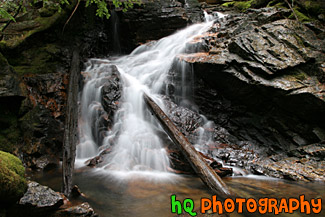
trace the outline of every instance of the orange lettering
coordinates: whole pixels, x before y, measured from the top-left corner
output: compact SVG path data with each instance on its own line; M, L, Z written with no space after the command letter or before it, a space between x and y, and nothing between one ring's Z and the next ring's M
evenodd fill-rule
M306 208L306 214L310 214L310 203L307 201L305 201L305 195L301 195L300 197L300 201L301 213L305 213L305 206Z
M238 204L238 208L237 212L240 213L244 212L243 211L243 204L246 200L243 198L236 198L236 203Z
M319 199L313 199L312 198L311 203L313 207L312 209L315 214L316 212L316 214L321 212L322 208L322 199L318 198ZM319 202L316 204L315 201Z
M216 196L215 195L212 197L213 201L213 212L216 213L217 211L217 205L218 207L218 214L222 214L223 212L222 204L221 201L218 201Z
M257 203L255 199L251 198L249 198L246 203L246 207L248 212L252 213L256 211L257 209Z
M235 205L233 200L228 198L228 199L225 200L224 204L224 208L226 212L231 213L235 210Z
M293 213L293 211L298 209L299 207L299 201L297 199L293 198L289 198L289 213ZM295 203L295 206L293 206L293 203Z
M268 202L268 198L260 198L259 201L259 213L264 214L267 212Z
M204 213L208 210L211 209L211 200L207 198L201 198L201 213L205 214Z
M287 213L288 213L288 209L287 200L284 198L283 198L280 200L279 211L281 214L283 211L284 208L284 212Z
M268 208L268 212L271 213L273 212L272 209L273 207L274 211L275 216L276 215L280 213L279 212L277 206L277 200L274 198L269 198Z

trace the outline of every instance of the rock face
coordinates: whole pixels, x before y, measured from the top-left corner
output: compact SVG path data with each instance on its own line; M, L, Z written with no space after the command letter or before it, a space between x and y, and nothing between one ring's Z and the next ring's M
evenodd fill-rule
M26 180L24 176L25 174L25 169L22 164L20 160L16 157L8 153L0 151L0 200L3 208L4 206L9 205L18 201L20 197L22 197L26 190L27 186Z
M135 8L126 12L127 13L120 14L120 39L123 47L128 48L128 52L132 51L136 47L141 44L151 40L157 40L169 35L182 28L184 28L190 23L200 22L202 14L199 3L195 0L184 1L180 0L156 0L152 1L142 1L145 3L140 6L135 6Z
M324 52L325 43L324 36L325 28L319 23L302 24L294 20L284 19L289 11L283 9L267 8L249 10L245 13L233 13L215 22L210 31L198 39L205 47L201 53L189 53L179 56L179 61L185 61L193 65L195 76L194 93L193 97L201 112L216 124L216 126L225 129L231 140L226 141L215 138L219 148L213 151L209 151L210 155L222 158L230 164L244 167L250 171L285 178L307 180L325 180L318 168L324 163L313 157L311 160L291 155L291 151L307 148L309 144L317 143L324 140L325 125L324 64L325 57ZM220 149L225 142L224 151Z

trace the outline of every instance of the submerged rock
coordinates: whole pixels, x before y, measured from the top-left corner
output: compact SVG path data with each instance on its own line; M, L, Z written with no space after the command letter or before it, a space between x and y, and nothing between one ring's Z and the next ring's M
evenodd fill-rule
M98 216L94 211L92 207L86 202L79 205L73 206L69 208L62 210L59 211L54 214L53 217L98 217Z

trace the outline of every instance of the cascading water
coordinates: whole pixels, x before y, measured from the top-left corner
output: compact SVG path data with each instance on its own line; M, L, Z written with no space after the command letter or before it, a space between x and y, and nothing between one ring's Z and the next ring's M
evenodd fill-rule
M158 95L162 90L166 76L171 67L177 55L185 51L187 43L204 32L211 26L212 22L205 22L207 23L196 24L165 38L158 41L140 46L129 55L110 60L91 60L85 72L86 76L86 82L82 93L81 104L81 116L79 122L80 143L77 148L77 158L82 159L93 157L100 151L111 147L111 152L107 155L106 160L102 165L102 169L120 173L139 171L153 171L166 172L169 165L169 161L161 140L157 134L159 130L159 126L144 106L142 95L144 91L149 95L164 109L162 101ZM121 102L114 118L114 126L109 130L105 129L104 132L99 125L99 117L105 115L101 101L101 90L105 79L111 74L110 70L106 70L107 66L116 65L123 82L123 88ZM99 139L98 131L105 135L103 139Z

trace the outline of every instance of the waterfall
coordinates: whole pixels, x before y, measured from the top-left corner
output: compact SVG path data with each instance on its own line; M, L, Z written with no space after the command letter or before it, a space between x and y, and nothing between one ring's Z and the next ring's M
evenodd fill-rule
M111 25L112 32L111 30L111 32L113 40L113 51L115 54L119 54L121 53L121 49L119 35L119 19L118 15L115 10L112 10L110 11L111 15L110 19Z
M175 60L176 56L184 52L187 44L189 42L206 31L212 24L212 22L204 22L206 23L194 24L170 36L163 38L158 41L149 43L136 48L131 54L116 58L101 60L89 60L88 66L84 72L85 78L85 84L83 90L80 104L81 108L81 113L79 121L79 137L80 143L77 148L77 158L87 159L94 156L102 150L109 148L110 150L101 166L102 170L107 171L111 174L115 172L126 174L133 172L145 171L156 172L166 172L169 165L169 161L161 139L157 132L161 131L159 125L147 110L144 104L142 96L144 91L154 99L159 106L164 107L159 95L162 91L164 86L164 81ZM113 127L110 129L102 129L98 120L105 115L101 99L101 91L104 81L111 73L110 66L116 66L120 74L122 80L123 86L122 94L118 109L115 114ZM103 140L99 138L99 134L104 136Z

